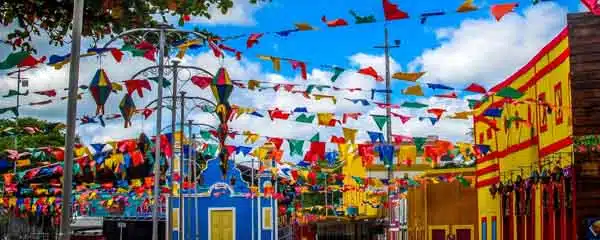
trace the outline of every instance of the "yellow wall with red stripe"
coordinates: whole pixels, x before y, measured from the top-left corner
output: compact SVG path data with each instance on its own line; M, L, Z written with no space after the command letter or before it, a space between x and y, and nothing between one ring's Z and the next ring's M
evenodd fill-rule
M570 108L569 55L568 33L566 27L560 34L547 45L523 67L504 81L492 88L488 99L474 109L474 136L476 144L490 145L490 153L477 160L477 179L479 219L487 221L487 239L491 239L492 228L489 219L498 219L497 226L497 239L507 239L502 236L502 217L499 196L492 197L489 187L493 184L513 178L517 175L529 176L531 167L539 167L545 157L558 152L572 152L572 120ZM516 100L505 99L494 94L505 87L510 87L518 90L525 95ZM497 118L484 116L484 112L491 108L502 108L501 117ZM541 239L541 224L536 224L536 239ZM535 203L536 209L540 208L540 193L538 190ZM517 117L524 119L507 124L507 120ZM539 212L536 210L536 223L541 222ZM478 239L482 239L481 232Z

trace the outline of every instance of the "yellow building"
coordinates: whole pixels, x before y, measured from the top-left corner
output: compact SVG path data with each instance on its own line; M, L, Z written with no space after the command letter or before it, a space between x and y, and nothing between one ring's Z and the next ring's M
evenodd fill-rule
M573 129L572 125L570 77L570 55L568 31L566 27L523 67L490 90L489 97L474 109L474 125L475 141L486 154L477 161L476 171L478 194L479 240L499 240L528 239L543 240L574 239L572 210L567 202L571 201L568 196L572 183L564 178L542 183L535 183L538 175L549 176L551 172L572 164L573 141L572 137ZM516 93L524 94L513 98L503 97Z

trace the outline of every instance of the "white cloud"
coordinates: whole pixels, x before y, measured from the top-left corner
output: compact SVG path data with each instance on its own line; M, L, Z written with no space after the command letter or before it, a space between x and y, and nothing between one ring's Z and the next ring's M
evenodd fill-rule
M456 86L465 85L472 82L482 83L489 86L501 81L524 64L563 28L566 24L565 18L566 10L553 2L545 2L530 7L525 10L523 15L512 14L506 15L499 23L490 18L482 19L465 19L458 28L447 28L437 29L435 33L441 44L435 48L426 50L409 64L409 68L422 70L428 72L423 78L424 81L446 83Z

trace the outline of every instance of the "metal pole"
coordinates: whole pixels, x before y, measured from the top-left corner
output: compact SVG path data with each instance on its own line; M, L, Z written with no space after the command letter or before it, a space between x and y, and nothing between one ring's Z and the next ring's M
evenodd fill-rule
M255 238L255 229L256 231L255 222L255 197L251 195L251 225L252 233L251 240L254 240ZM254 187L255 176L254 175L255 170L254 167L254 162L255 158L253 156L251 159L251 190L252 192L252 187Z
M185 240L183 230L184 232L184 216L183 218L184 210L183 185L184 181L184 151L183 147L184 143L184 118L185 120L184 112L185 96L186 92L182 91L180 94L181 101L180 104L180 143L179 141L180 147L180 159L179 168L180 180L181 184L179 190L179 194L180 212L179 218L180 222L179 229L179 235L181 236L180 240ZM175 93L172 95L175 96Z
M385 62L386 74L385 78L386 82L386 102L388 107L391 103L391 83L390 70L388 34L387 21L384 26L385 44ZM392 192L390 187L388 184L388 232L390 239L392 234L391 229L393 219L393 210L391 202L391 196ZM387 107L386 112L387 120L386 143L389 145L391 142L392 133L391 118L391 108ZM388 181L391 182L393 177L393 165L391 161L387 166L388 170Z
M193 140L192 135L192 128L193 120L188 120L188 137L190 140L188 144L188 167L187 171L188 175L188 180L191 184L192 182L193 173L192 168L191 147L191 141ZM197 216L196 214L192 214L188 212L186 215L191 229L192 225L192 221L191 220L193 216ZM183 111L183 103L182 105L182 113ZM182 100L183 102L183 98L182 96ZM190 198L188 199L192 199L194 198ZM191 205L190 203L190 207L191 209ZM183 133L183 128L182 131Z
M68 103L67 104L67 123L65 153L66 157L64 162L62 198L62 209L61 216L60 235L62 240L69 240L71 232L70 228L71 212L72 176L74 156L75 129L76 125L77 103L77 95L79 75L80 52L81 42L81 36L84 5L84 0L74 0L72 36L71 55L69 74Z
M17 77L17 93L16 100L17 114L18 112L19 113L20 105L20 96L21 76L21 70L22 69L18 68ZM15 115L15 131L14 144L14 148L17 152L18 150L18 136L19 134L17 133L19 125L18 121L19 119L19 114ZM16 161L15 159L14 168L14 173L16 177L17 171L17 166Z
M173 74L172 102L171 109L172 107L171 114L171 133L175 135L176 127L176 102L175 93L177 92L178 78L178 72L177 67L180 61L176 60L172 61ZM173 172L175 152L172 150L170 158L170 166L169 171L171 178L170 189L173 189ZM173 227L172 212L172 208L168 208L168 215L167 220L168 232L172 231ZM175 150L175 141L172 140L171 149ZM167 240L171 240L171 234L167 234ZM172 191L169 195L173 195ZM163 86L158 86L161 87Z
M158 225L159 204L160 190L159 186L160 182L160 163L161 155L160 151L161 139L162 112L163 84L164 67L165 33L165 26L161 24L160 28L159 41L159 62L158 75L159 79L158 81L159 85L158 90L157 113L156 124L155 149L154 176L154 199L152 219L153 223L153 231L152 240L158 240L159 236Z
M192 158L194 162L194 170L193 174L194 180L194 197L195 195L194 202L194 215L197 216L193 219L195 219L195 239L199 240L200 238L200 232L199 230L200 226L200 222L198 218L198 195L198 190L196 184L198 183L197 178L197 165L196 158L197 160L196 142L194 142L193 145L193 149L194 149L193 153L194 157ZM195 135L191 138L195 140Z

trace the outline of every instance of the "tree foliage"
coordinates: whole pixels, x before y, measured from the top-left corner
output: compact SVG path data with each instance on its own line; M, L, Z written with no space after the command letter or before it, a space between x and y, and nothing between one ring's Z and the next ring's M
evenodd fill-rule
M65 135L63 129L64 125L60 123L50 122L34 118L18 118L18 127L17 127L14 120L6 119L0 119L0 153L7 149L15 149L14 144L15 136L18 137L18 150L22 152L25 148L52 147L57 147L64 146ZM34 133L29 133L24 129L27 127L36 129Z
M190 16L211 18L209 8L218 8L224 15L234 5L233 0L86 0L84 7L84 14L82 34L85 37L91 37L95 39L101 39L106 36L117 34L125 30L140 27L150 27L158 25L154 15L172 15L180 17L180 24ZM32 36L37 35L47 34L51 45L61 46L66 42L70 41L67 35L72 27L73 5L73 0L2 0L0 4L0 24L7 26L12 23L16 23L17 28L2 41L13 46L13 49L21 48L26 51L36 51L30 43ZM247 0L251 3L256 3L264 0Z

